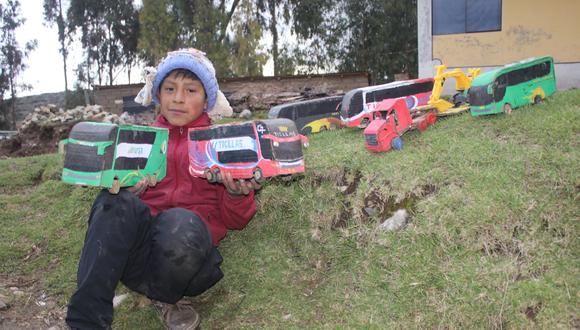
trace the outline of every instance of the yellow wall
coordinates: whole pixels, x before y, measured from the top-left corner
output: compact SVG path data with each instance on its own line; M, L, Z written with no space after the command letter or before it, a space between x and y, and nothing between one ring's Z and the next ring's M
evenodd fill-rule
M433 36L433 57L450 67L485 66L499 66L524 58L547 55L553 56L556 62L580 62L580 0L502 0L502 31Z

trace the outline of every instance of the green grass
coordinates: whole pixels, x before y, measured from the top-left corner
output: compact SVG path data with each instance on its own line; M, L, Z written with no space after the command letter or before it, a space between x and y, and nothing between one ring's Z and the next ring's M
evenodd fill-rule
M311 136L306 156L307 172L291 183L274 180L266 183L258 195L259 212L244 231L231 232L220 248L225 260L223 266L225 278L212 289L193 300L203 319L202 327L215 329L262 328L571 328L579 327L580 247L578 240L580 185L579 149L580 123L580 90L558 93L541 105L516 109L512 114L473 118L467 114L440 119L430 130L405 134L403 151L374 154L365 150L361 130L337 130ZM0 275L14 274L39 278L42 288L64 305L72 292L89 209L97 190L64 185L58 180L62 161L57 154L0 161ZM135 294L115 312L115 329L161 329L152 309ZM398 208L406 208L411 216L408 228L394 233L379 232L376 227ZM368 208L376 211L369 217Z

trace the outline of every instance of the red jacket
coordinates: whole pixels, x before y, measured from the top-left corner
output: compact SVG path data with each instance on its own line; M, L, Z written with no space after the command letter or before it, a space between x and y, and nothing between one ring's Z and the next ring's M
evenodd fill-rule
M203 113L200 117L184 127L177 127L172 125L160 114L153 126L169 128L169 138L167 158L167 175L154 187L150 187L140 196L144 203L148 205L154 217L160 212L171 208L180 207L190 210L199 215L208 227L212 235L213 244L217 246L226 235L228 229L243 229L257 211L253 192L246 196L234 196L230 195L223 184L212 184L205 179L191 176L188 169L189 165L187 142L187 128L207 126L211 123L207 113Z

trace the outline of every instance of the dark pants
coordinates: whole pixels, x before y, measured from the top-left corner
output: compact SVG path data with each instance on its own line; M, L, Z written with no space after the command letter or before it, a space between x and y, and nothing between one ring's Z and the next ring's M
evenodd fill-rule
M223 277L220 267L222 258L217 249L212 246L211 237L207 227L197 215L188 210L179 208L169 209L152 218L149 208L135 195L123 189L118 195L111 195L104 189L96 199L91 210L85 242L80 259L77 276L77 289L71 298L66 319L68 325L74 328L87 328L94 329L110 327L113 316L112 302L117 284L120 280L124 285L153 299L168 303L175 303L184 296L195 296L210 288Z

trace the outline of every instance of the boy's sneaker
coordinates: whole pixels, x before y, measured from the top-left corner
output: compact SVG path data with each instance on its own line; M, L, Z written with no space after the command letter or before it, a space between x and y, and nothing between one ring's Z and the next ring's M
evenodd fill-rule
M153 305L160 317L166 328L170 330L193 330L198 328L200 324L200 317L199 315L192 306L191 302L185 299L183 299L174 304L169 304L158 301L152 301Z

